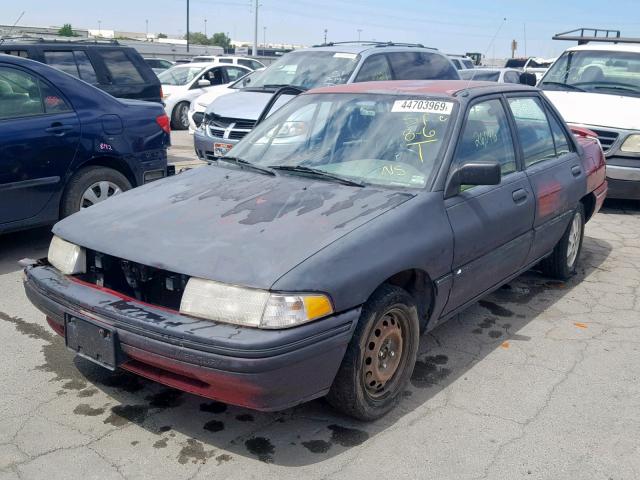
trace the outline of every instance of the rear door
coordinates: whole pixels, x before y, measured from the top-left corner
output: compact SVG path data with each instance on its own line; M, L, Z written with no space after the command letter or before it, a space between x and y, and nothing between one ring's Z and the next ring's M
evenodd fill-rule
M0 64L0 224L29 219L37 215L62 187L65 173L74 158L80 137L80 123L70 104L56 88L27 70Z
M562 236L567 227L573 211L586 188L586 174L573 142L565 128L537 95L508 95L507 102L514 118L526 174L530 180L535 195L536 203L535 219L533 225L535 237L528 261L532 262L551 251Z
M445 207L454 233L453 285L445 313L452 311L497 285L524 267L533 237L532 228L535 204L529 181L518 162L511 126L502 99L497 96L479 99L469 107L451 168L470 162L498 160L501 164L502 179L500 185L486 186L463 186L460 194L445 200Z

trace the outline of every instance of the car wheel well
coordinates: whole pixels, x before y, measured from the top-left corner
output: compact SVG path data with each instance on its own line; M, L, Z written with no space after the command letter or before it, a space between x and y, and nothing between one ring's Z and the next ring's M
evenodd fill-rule
M428 273L420 269L409 269L397 273L385 280L384 284L397 286L408 292L414 299L418 307L420 326L421 333L424 331L432 313L434 300L434 284Z
M69 186L69 181L73 176L77 175L80 171L89 167L98 166L112 169L124 175L133 187L137 186L135 176L127 164L123 161L114 157L95 157L80 165L67 180L64 190L60 198L60 204L59 208L62 213L62 202L64 201L65 195Z
M583 197L580 201L583 204L585 216L585 223L591 218L595 210L596 203L596 199L594 193L589 193Z

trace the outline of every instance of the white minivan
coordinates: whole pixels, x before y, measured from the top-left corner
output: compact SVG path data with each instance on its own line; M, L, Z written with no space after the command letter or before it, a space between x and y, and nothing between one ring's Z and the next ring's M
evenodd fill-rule
M609 183L608 198L640 199L640 38L637 44L621 43L594 44L588 43L567 49L550 68L538 85L569 124L586 128L597 134L607 159L607 178ZM603 41L601 37L595 37L590 40Z

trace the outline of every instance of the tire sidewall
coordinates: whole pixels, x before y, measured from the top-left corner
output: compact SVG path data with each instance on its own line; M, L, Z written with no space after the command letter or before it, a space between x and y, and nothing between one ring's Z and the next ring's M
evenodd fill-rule
M184 130L189 128L188 120L188 114L187 117L186 124L182 124L182 116L181 114L183 109L186 109L188 113L189 103L182 101L175 105L174 109L173 109L171 121L173 129L178 130Z
M568 227L563 244L564 262L567 272L570 275L575 274L581 253L584 237L585 221L584 208L580 202L574 211ZM569 238L571 234L571 229L576 215L580 215L580 233L577 253L572 265L569 265L568 258Z

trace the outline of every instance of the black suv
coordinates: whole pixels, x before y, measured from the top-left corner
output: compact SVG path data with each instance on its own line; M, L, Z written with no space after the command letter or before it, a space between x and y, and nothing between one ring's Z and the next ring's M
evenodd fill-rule
M30 38L0 39L0 53L24 57L50 65L87 82L118 98L134 99L158 102L162 101L161 85L155 74L135 49L121 45L116 41L49 41Z

